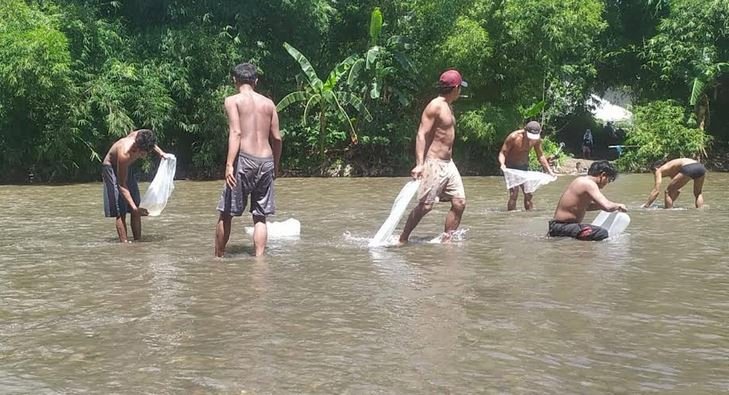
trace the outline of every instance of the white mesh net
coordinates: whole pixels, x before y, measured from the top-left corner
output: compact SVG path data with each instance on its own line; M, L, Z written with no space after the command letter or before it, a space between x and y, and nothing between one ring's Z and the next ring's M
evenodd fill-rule
M545 173L532 171L525 171L506 168L503 171L507 189L509 189L523 185L525 193L532 193L540 187L556 180L556 177L550 175Z

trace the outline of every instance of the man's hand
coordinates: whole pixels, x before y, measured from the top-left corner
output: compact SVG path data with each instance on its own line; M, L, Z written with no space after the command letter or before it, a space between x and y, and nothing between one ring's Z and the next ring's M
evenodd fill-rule
M176 157L172 154L168 153L165 153L161 156L165 159L169 159L168 160L173 158Z
M234 173L234 169L233 165L228 164L230 165L226 165L225 177L226 183L232 190L237 184Z
M422 176L423 171L423 167L422 165L418 165L412 169L411 172L411 176L416 180L421 178Z
M138 207L136 209L132 210L132 213L136 215L143 216L148 216L149 214L148 210L146 208L142 208Z
M623 204L617 204L617 206L616 211L625 212L627 212L627 209L625 205Z

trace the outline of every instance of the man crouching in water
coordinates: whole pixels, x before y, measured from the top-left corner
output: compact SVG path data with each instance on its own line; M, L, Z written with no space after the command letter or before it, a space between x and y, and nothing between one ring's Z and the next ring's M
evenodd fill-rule
M416 141L416 165L411 172L412 177L421 181L418 193L418 204L410 214L399 240L399 244L406 244L413 230L419 222L433 207L437 201L451 201L451 208L446 218L442 242L448 242L459 225L465 208L465 193L462 179L452 159L452 149L455 138L455 119L451 105L460 95L461 87L468 86L457 70L448 70L441 74L438 84L439 96L433 99L423 111Z
M222 257L230 236L232 216L241 216L245 208L248 195L251 195L251 211L254 225L253 240L255 257L264 254L267 238L266 217L275 212L273 182L278 170L282 147L277 111L272 101L254 91L257 81L256 67L248 62L237 66L230 72L239 93L226 98L224 103L229 125L228 151L225 172L226 183L217 207L220 213L215 234L215 257Z
M560 198L553 220L549 221L549 230L548 235L552 237L570 237L585 241L598 241L608 238L607 229L597 226L581 223L587 210L602 210L610 212L618 211L627 212L626 205L611 202L599 191L617 178L617 171L614 166L607 161L598 161L591 165L586 176L579 177L572 181Z
M655 184L649 196L647 203L641 207L649 208L659 195L663 177L670 177L671 180L666 189L664 195L664 208L668 209L673 208L674 203L680 193L680 189L693 179L693 191L695 199L695 208L702 208L704 204L702 189L705 180L706 170L702 164L691 158L680 158L668 161L660 161L656 162L651 165L651 172L653 172Z

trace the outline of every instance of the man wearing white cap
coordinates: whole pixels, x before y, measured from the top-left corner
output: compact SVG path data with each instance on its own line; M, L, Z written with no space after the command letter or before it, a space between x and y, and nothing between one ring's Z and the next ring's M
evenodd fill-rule
M532 148L534 149L538 160L547 173L554 176L552 171L542 149L541 130L540 124L535 121L531 121L522 129L517 130L509 134L506 138L499 153L498 160L502 170L506 168L528 171L529 163L529 153ZM509 199L507 205L509 211L515 210L520 188L524 189L523 185L509 189ZM524 207L527 211L533 209L532 194L524 192Z
M452 160L452 150L455 137L455 119L451 105L460 95L461 87L468 86L457 70L448 70L441 74L438 84L439 96L430 101L423 112L416 139L416 165L411 172L412 177L421 181L418 193L418 204L410 214L399 240L402 245L408 241L410 234L425 214L432 210L434 203L441 201L451 201L451 208L446 218L442 242L448 242L459 225L465 206L465 193L462 180L458 170Z

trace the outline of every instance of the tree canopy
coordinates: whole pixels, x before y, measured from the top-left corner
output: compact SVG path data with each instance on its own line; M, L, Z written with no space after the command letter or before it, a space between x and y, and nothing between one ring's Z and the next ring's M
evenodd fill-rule
M323 169L350 164L355 175L406 174L413 161L413 147L420 111L436 93L434 86L441 71L457 67L470 85L455 107L458 122L456 158L468 174L489 174L495 171L495 157L503 137L531 117L542 122L553 141L577 141L585 127L596 126L587 109L589 96L613 88L631 92L637 120L635 142L664 149L656 155L703 153L709 142L719 146L729 141L729 113L720 110L729 104L729 0L367 0L183 1L0 0L0 181L22 181L30 171L45 182L96 179L100 159L114 140L136 128L154 128L162 148L177 154L181 175L206 178L222 175L228 135L222 99L233 92L229 71L236 63L253 62L260 69L258 90L280 104L284 149L282 168L289 174L317 174ZM679 148L657 137L653 125L667 126L666 119L677 122L682 136L697 136ZM629 159L634 164L646 159L636 152ZM311 81L311 70L321 86Z

